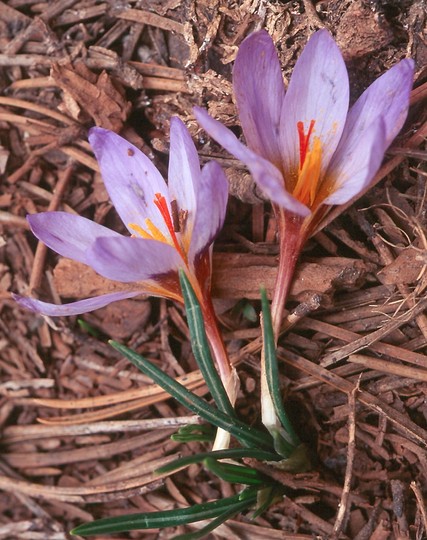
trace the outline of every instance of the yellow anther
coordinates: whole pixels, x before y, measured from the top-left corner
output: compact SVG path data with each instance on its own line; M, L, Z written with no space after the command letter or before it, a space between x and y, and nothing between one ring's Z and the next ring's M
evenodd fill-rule
M161 242L171 244L171 241L166 238L163 234L153 223L149 218L145 218L145 222L148 229L151 234L152 238Z
M141 237L144 239L156 240L164 243L171 244L171 241L167 239L154 223L148 218L146 218L145 223L148 231L144 229L144 228L137 224L133 223L128 224L128 227L137 233Z
M153 239L153 237L143 229L140 225L134 223L130 223L129 222L128 227L134 231L141 237L145 239Z

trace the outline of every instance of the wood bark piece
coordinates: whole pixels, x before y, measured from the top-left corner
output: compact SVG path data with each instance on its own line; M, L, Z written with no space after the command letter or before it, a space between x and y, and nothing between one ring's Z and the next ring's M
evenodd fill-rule
M150 25L167 31L171 31L181 35L185 33L185 25L174 20L157 14L153 12L145 10L133 9L128 9L118 14L117 18L142 24Z
M79 121L81 115L85 118L92 117L97 125L116 132L120 132L127 118L131 108L131 103L125 99L123 89L112 81L110 76L104 71L98 76L92 72L81 62L74 65L70 64L65 65L53 64L51 71L51 76L57 84L65 92L65 98L70 97L78 103L78 110L74 113Z
M214 253L213 262L213 296L217 298L239 299L243 298L258 300L260 296L260 287L264 285L270 295L275 283L277 260L276 256L232 253ZM304 300L305 293L314 292L324 294L331 293L337 286L359 287L364 281L368 268L362 261L338 257L330 257L315 263L303 262L298 266L295 278L290 293L290 299ZM104 279L87 266L77 262L62 258L56 266L54 272L54 283L59 295L70 298L83 298L116 291L129 289L129 284L121 284Z

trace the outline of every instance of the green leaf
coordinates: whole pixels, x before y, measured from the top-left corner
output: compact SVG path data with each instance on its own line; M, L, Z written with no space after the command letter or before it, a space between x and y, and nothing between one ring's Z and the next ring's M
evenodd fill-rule
M205 503L195 505L191 507L150 513L138 513L97 520L93 522L81 525L72 530L70 534L77 535L85 535L106 534L146 529L172 527L217 517L224 513L224 511L236 513L250 507L256 502L257 492L255 488L250 487L245 489L239 494L227 498Z
M242 298L235 304L231 311L231 315L235 318L242 317L249 321L253 323L257 322L258 318L258 314L252 304L246 298Z
M261 288L261 294L263 321L264 325L263 342L265 356L266 374L268 387L274 406L275 411L288 437L288 441L283 441L288 448L290 443L290 451L302 444L292 425L288 417L282 402L282 397L279 384L279 373L276 353L276 349L270 309L265 288Z
M205 329L203 316L200 304L187 276L183 270L180 270L179 275L181 287L185 305L192 349L199 368L211 394L213 399L220 410L232 417L236 416L235 412L213 361L208 342Z
M276 427L270 426L269 431L273 439L274 443L274 447L277 453L284 457L287 460L293 452L295 448L288 440L288 436L283 427L279 426Z
M118 351L131 361L137 368L147 375L180 403L191 411L197 414L208 422L231 433L242 445L251 447L268 449L272 449L272 441L269 435L247 425L235 418L233 418L211 406L211 405L165 373L159 368L140 355L115 341L111 340L109 343Z
M236 510L235 506L232 510L227 510L214 519L207 525L201 529L197 531L176 536L171 540L198 540L203 538L210 532L214 530L229 519L234 516L239 512L249 507L245 505L245 506Z
M236 460L248 457L254 458L260 461L264 461L273 462L282 460L282 457L275 453L258 450L254 448L233 448L235 449L218 450L190 455L175 460L159 468L155 472L159 474L165 474L195 463L200 463L207 458L211 457L217 460L222 459L232 459Z
M292 452L286 459L280 460L276 460L272 465L276 468L295 474L305 472L310 471L312 466L311 459L311 454L309 449L306 444L302 443L296 448Z
M211 457L207 457L203 462L206 468L221 479L229 483L236 483L250 485L261 486L271 482L263 475L256 470L245 466L229 463L222 463Z
M191 442L196 441L201 442L205 442L214 440L215 434L213 429L211 425L196 425L190 424L180 428L177 432L171 436L171 440L178 442Z
M101 335L101 332L88 323L82 319L77 319L77 322L81 329L93 337L100 339Z

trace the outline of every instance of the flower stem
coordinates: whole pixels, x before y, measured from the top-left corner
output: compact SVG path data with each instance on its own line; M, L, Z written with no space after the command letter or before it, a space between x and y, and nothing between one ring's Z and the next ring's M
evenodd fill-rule
M205 323L206 334L212 349L212 351L216 361L218 370L221 378L224 382L229 378L232 370L226 349L221 335L218 326L217 320L210 296L205 295L205 297L201 307L202 307L203 318Z
M272 319L275 341L277 342L282 321L285 303L289 292L297 261L306 238L304 223L304 217L285 211L281 208L276 206L274 208L278 224L279 238L279 262L274 291L271 307Z
M235 368L231 366L222 336L219 330L217 320L210 295L206 295L202 304L202 310L207 338L211 346L213 354L215 358L218 371L231 404L234 406L239 388L239 379ZM230 433L219 428L214 441L213 450L228 449L230 442Z
M278 227L280 248L278 269L271 307L271 320L275 346L277 346L283 315L284 308L299 255L306 237L303 217L288 212L277 206L274 206ZM261 402L262 422L274 438L277 452L289 457L292 448L297 446L299 441L290 424L286 425L281 423L269 387L267 373L266 343L265 342L261 354ZM265 330L262 319L261 324L264 336Z

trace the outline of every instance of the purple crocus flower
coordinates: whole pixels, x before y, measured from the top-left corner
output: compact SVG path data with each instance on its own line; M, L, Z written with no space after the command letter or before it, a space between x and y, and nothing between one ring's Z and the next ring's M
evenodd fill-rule
M284 86L279 60L272 40L266 31L262 30L252 34L244 40L239 49L233 71L233 86L243 132L248 146L244 146L226 127L213 119L202 108L195 108L196 118L203 128L233 155L247 165L255 181L272 202L297 215L307 216L321 205L332 205L345 203L362 191L370 182L380 166L385 151L400 130L406 118L413 75L413 60L404 59L375 81L349 110L349 84L347 71L341 53L327 30L320 30L311 37L295 66L287 91Z
M200 108L195 108L195 116L202 127L219 143L247 166L257 184L271 200L277 217L281 252L277 282L272 307L273 322L276 333L279 329L283 307L298 255L306 238L331 205L344 204L367 188L381 164L385 151L402 127L407 115L414 65L411 59L402 60L375 81L349 110L349 84L347 71L341 53L327 30L317 31L308 42L296 64L286 92L279 61L272 39L266 31L261 30L252 34L244 40L239 49L233 71L233 85L241 124L247 145L242 144L232 132Z
M225 217L228 193L228 184L221 167L214 162L207 163L201 171L196 149L188 131L178 118L171 118L169 178L168 185L149 159L137 148L113 132L95 127L90 130L89 140L96 156L106 188L115 207L130 235L124 236L88 219L64 212L48 212L30 215L27 219L35 236L59 254L91 266L99 274L111 280L128 284L128 289L63 305L50 304L31 298L14 295L19 304L36 312L52 316L81 314L105 306L111 302L144 294L160 296L182 301L178 275L179 268L185 270L202 304L210 303L209 291L210 287L211 245L221 228Z
M171 123L168 185L151 162L140 150L114 132L96 127L90 130L89 140L97 159L106 188L115 207L130 235L124 236L88 219L64 212L48 212L30 215L27 219L35 236L59 254L90 266L99 274L113 281L128 284L124 290L63 305L50 304L36 299L13 295L20 305L38 313L53 316L81 314L103 307L114 301L146 294L164 297L183 302L179 279L179 269L184 270L200 302L206 330L221 377L234 404L238 382L235 370L231 367L217 323L210 294L211 261L212 243L222 227L225 217L228 194L228 182L220 166L214 162L207 163L201 171L196 149L188 131L180 119L172 118Z

